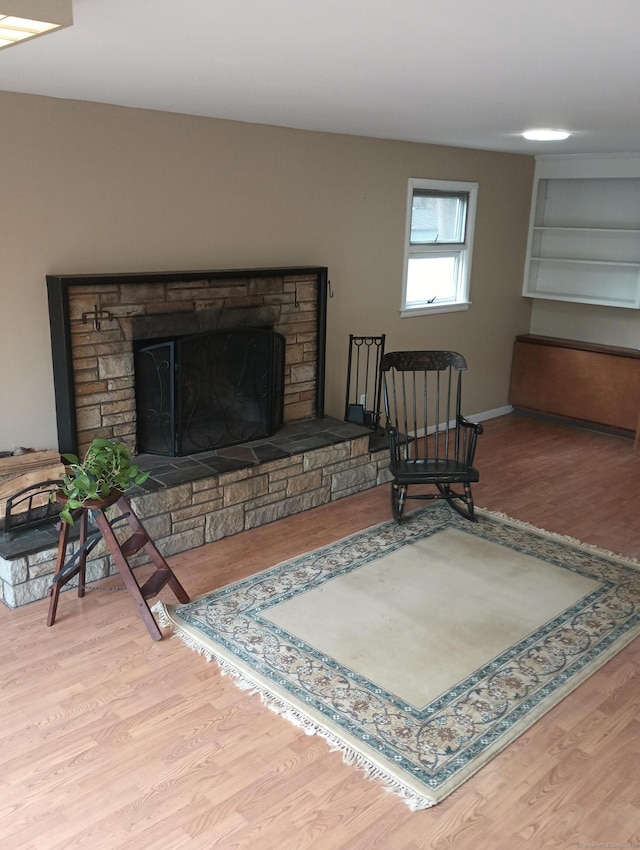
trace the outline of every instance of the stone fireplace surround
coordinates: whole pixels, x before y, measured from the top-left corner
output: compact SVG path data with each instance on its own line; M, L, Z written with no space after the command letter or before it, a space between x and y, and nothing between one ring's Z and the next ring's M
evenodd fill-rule
M326 267L296 268L132 275L47 277L60 452L82 451L96 435L125 441L135 453L135 396L132 371L133 343L143 317L163 313L266 309L287 341L285 369L285 426L271 438L182 458L138 455L139 464L152 472L146 484L131 491L133 507L161 551L167 557L332 501L388 481L388 451L369 429L324 416L324 356L328 278ZM55 565L55 530L37 528L26 539L0 543L0 598L11 608L46 597ZM88 561L88 581L100 580L114 571L101 543Z
M324 377L328 275L326 267L289 268L47 277L59 450L83 455L94 437L120 440L136 454L136 425L133 340L157 334L153 328L181 325L180 332L235 326L261 320L285 337L284 423L324 416Z

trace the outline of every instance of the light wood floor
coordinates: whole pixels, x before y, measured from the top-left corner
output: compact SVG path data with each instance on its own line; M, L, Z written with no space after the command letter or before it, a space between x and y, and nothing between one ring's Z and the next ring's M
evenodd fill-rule
M346 848L357 850L572 848L592 846L640 847L640 639L634 642L439 806L416 814L329 750L321 737L309 737L262 706L259 698L242 691L174 637L153 644L126 593L90 592L83 601L66 592L61 598L58 623L47 630L44 601L13 612L0 605L0 846L9 850L108 850L125 847L140 850L235 848L290 850ZM477 504L633 557L640 556L640 458L628 440L513 415L488 422L476 456L482 480L475 490ZM171 564L190 594L198 594L389 517L389 487L383 487L173 558Z

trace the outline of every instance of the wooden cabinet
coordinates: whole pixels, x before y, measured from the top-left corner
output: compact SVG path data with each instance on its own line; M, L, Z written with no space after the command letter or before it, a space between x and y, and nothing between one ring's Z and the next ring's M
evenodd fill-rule
M640 309L640 157L611 158L595 157L539 157L536 166L523 294L529 297Z
M640 406L640 351L630 349L527 334L517 337L514 344L511 381L510 402L516 408L627 432L632 436L638 433Z

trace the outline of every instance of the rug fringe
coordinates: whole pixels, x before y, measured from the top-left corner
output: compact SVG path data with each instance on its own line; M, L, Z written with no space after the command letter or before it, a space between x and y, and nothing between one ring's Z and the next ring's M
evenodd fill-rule
M327 742L331 751L340 752L346 765L354 766L363 771L366 777L379 782L386 791L399 795L411 811L419 811L435 806L437 802L420 794L395 778L344 742L339 739L303 713L240 670L226 659L198 643L172 619L165 604L159 601L150 609L156 614L160 626L170 628L183 642L187 646L205 657L207 661L215 660L222 674L230 676L238 688L260 696L262 702L268 709L284 718L309 735L317 735Z
M523 530L529 531L548 538L627 565L640 566L640 562L637 558L623 555L600 547L595 544L587 543L573 537L546 530L527 522L513 518L504 513L476 507L475 512L481 516L497 520Z
M156 616L160 627L170 628L174 632L180 637L184 644L201 655L209 662L215 658L214 654L210 652L200 643L196 641L187 633L180 628L170 616L165 603L158 601L150 609Z

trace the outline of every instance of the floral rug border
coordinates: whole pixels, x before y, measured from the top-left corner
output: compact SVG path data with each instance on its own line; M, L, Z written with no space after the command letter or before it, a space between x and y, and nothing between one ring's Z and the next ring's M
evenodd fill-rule
M471 524L441 503L412 512L401 526L391 520L295 558L180 606L156 606L162 624L170 625L187 643L258 691L270 707L325 738L354 762L404 797L412 809L425 808L443 799L635 637L640 627L640 573L637 563L497 514L479 511L479 523ZM600 587L457 684L448 693L421 708L412 706L273 624L262 616L270 607L333 578L446 528L455 528L596 580Z

